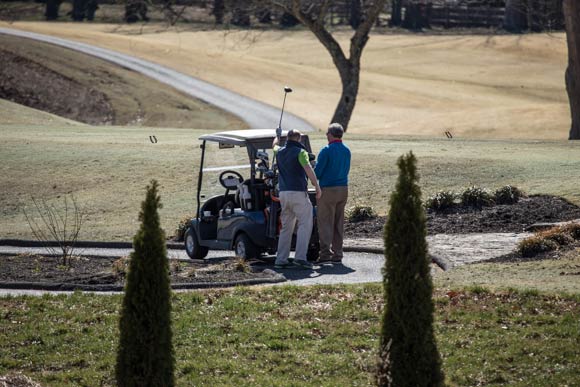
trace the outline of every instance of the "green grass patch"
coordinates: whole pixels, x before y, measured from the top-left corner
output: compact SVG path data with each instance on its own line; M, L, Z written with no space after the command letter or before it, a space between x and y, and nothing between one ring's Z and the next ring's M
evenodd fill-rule
M5 238L33 238L21 209L31 205L30 195L51 201L66 193L73 193L87 213L87 220L79 239L100 240L130 240L136 231L138 207L146 185L153 178L160 182L160 195L164 206L160 212L163 228L171 235L183 217L194 212L196 182L200 153L198 137L209 130L118 127L0 125L0 183L3 188L0 194L0 235ZM560 141L517 141L447 140L427 138L409 138L346 134L345 140L353 152L350 182L350 200L347 206L370 206L380 214L386 214L389 194L394 187L396 176L395 162L400 155L412 149L417 158L424 198L442 190L460 191L471 184L492 188L512 184L530 194L544 193L562 196L578 204L580 199L577 183L580 179L580 143ZM224 158L228 150L208 153L209 163L230 165L238 160ZM317 152L325 143L323 135L311 134L313 149ZM158 140L156 144L150 142L149 135L155 135ZM246 177L249 170L240 170Z
M182 385L206 385L349 386L372 385L382 306L382 287L378 284L348 286L244 288L173 294L173 323L177 384ZM489 385L534 386L571 385L580 375L580 337L577 317L580 312L580 299L576 296L511 291L495 292L477 286L467 291L439 291L436 295L436 333L448 383L457 386ZM121 299L119 295L107 296L76 293L69 296L17 297L0 299L0 375L17 370L49 386L87 385L112 385L117 336L117 322Z

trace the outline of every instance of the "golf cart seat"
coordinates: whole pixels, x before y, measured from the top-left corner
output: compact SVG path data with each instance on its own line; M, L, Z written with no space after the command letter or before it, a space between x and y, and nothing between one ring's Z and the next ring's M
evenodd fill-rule
M265 193L268 189L263 179L255 178L253 186L251 183L251 179L247 179L242 183L238 185L235 196L235 204L246 211L262 211L266 208L265 197Z
M231 202L235 202L235 194L228 194L227 196L219 195L211 198L206 201L203 205L200 210L200 217L203 221L208 223L212 222L217 218L225 204Z

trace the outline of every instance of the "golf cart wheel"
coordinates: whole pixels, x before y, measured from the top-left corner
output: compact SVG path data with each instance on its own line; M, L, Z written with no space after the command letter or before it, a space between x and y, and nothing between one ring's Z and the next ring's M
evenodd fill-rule
M192 228L188 228L185 234L185 239L184 237L185 244L185 248L188 255L191 259L202 259L206 257L208 253L208 248L200 246L198 239L196 234Z
M316 248L312 248L307 251L307 260L312 262L318 260L319 256L319 249L317 246Z
M234 249L236 256L240 257L244 259L250 259L258 257L258 249L250 239L245 233L241 233L236 237L234 245Z

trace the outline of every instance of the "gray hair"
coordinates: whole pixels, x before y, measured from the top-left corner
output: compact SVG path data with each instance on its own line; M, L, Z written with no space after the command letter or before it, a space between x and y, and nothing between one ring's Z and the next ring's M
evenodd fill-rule
M338 123L333 123L329 125L328 129L328 133L330 133L333 137L338 138L342 138L344 133L344 130L342 125Z

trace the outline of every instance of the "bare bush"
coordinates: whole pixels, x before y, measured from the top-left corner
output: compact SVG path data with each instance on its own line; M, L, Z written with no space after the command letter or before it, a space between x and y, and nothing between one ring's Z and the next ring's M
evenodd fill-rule
M34 236L52 255L58 255L62 257L62 264L66 266L70 265L70 259L73 255L75 250L75 246L84 221L84 214L73 195L64 195L63 207L58 207L54 204L50 204L45 199L39 200L32 197L34 208L31 213L23 209L24 214Z

